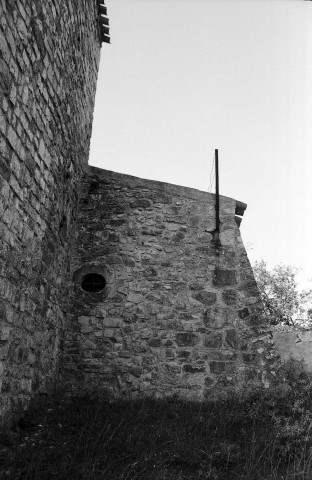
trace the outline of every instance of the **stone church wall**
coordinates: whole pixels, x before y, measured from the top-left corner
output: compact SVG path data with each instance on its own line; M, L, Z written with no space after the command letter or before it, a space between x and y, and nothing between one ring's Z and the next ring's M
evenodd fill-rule
M242 385L245 381L265 383L274 372L276 356L269 329L259 323L258 312L261 304L257 287L241 238L236 213L242 215L246 205L229 198L221 197L221 246L217 245L211 232L215 229L215 195L192 189L129 176L89 167L86 171L79 211L78 239L73 258L74 284L62 371L62 380L65 386L73 391L104 391L113 396L169 395L176 394L185 398L202 399L225 388ZM101 274L106 280L106 287L98 293L85 292L81 285L89 273Z
M174 393L187 398L202 399L225 388L240 385L245 381L266 382L274 372L276 356L269 329L259 323L260 298L237 225L246 205L229 198L221 197L221 246L214 235L215 221L214 196L204 192L87 167L100 48L98 0L50 0L0 0L0 416L4 418L28 404L32 394L50 392L57 383L61 364L61 386L72 392L102 390L113 396L170 395ZM81 284L89 273L101 274L106 282L105 288L96 294L83 290Z
M60 352L60 342L66 319L64 301L67 297L70 268L69 251L75 222L78 187L82 165L87 163L100 47L98 29L96 0L51 0L47 2L40 0L0 0L0 388L0 415L25 404L33 392L46 392L52 388L58 367Z

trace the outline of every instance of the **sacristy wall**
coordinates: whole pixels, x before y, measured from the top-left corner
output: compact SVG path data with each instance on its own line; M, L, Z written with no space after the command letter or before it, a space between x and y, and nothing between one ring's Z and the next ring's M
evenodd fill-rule
M96 82L100 51L96 0L52 0L46 3L39 0L0 0L0 223L0 415L26 404L32 393L49 391L55 383L60 354L60 343L66 321L66 303L70 270L69 254L76 218L77 195L82 165L87 164Z
M88 166L84 177L78 224L78 238L73 256L74 283L62 370L62 382L71 392L103 391L113 397L135 397L147 395L163 396L176 394L184 398L200 400L218 392L250 382L266 383L274 373L277 357L269 329L260 323L259 311L261 304L258 289L241 238L236 213L242 215L246 205L226 197L221 197L221 246L216 245L212 232L215 228L215 196L201 191L115 173ZM98 273L106 279L106 287L98 293L83 291L82 282L88 273Z

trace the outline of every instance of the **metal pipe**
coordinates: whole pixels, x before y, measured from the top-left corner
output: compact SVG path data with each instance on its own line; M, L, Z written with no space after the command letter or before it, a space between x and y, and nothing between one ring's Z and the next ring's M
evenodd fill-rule
M219 194L219 170L218 153L218 149L215 149L215 171L216 191L216 207L215 205L216 211L216 232L219 233L220 229L220 213Z

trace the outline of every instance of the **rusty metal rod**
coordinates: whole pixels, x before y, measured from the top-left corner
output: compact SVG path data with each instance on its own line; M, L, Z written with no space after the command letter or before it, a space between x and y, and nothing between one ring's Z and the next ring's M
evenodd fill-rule
M215 171L216 199L216 203L215 207L216 211L216 232L219 233L220 229L220 213L219 194L219 170L218 153L218 149L215 149Z

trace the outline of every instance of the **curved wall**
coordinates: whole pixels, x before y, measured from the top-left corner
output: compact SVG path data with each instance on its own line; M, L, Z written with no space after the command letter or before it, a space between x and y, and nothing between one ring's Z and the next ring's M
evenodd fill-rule
M229 198L220 197L221 220L220 247L215 243L212 232L215 228L215 195L188 188L138 178L89 167L86 172L80 206L78 229L79 233L74 256L74 290L71 302L71 318L67 332L62 370L62 380L72 391L99 390L116 397L150 395L163 396L177 394L185 398L202 399L220 390L241 385L246 381L266 383L271 376L277 359L269 329L259 323L260 296L240 235L235 212L242 214L246 205ZM85 275L92 272L103 275L107 285L101 292L89 293L80 288Z
M76 218L77 201L82 165L87 163L100 48L96 0L53 0L46 2L39 0L9 0L0 2L0 186L0 381L1 388L0 415L25 404L34 392L48 392L55 384L60 354L60 344L66 322L66 305L70 268L69 255Z

